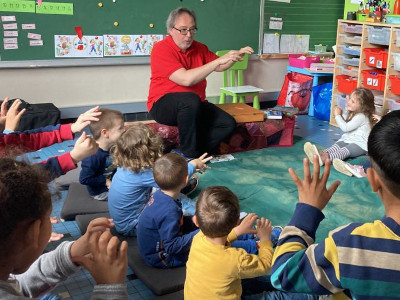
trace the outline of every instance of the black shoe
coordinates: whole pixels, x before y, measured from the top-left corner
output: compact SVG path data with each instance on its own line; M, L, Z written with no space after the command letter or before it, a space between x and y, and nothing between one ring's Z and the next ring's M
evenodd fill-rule
M189 180L187 184L181 191L182 194L188 195L190 194L197 188L199 180L197 175L195 173Z

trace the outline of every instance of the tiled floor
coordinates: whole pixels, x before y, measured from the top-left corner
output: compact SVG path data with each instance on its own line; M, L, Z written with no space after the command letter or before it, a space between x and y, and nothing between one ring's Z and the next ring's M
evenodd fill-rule
M332 145L335 141L339 139L341 134L339 129L329 125L329 121L323 121L304 115L306 116L298 116L294 134L326 147ZM93 287L94 281L86 270L82 270L52 291L52 295L57 295L63 299L89 299ZM132 271L128 267L126 282L130 299L153 299L155 296L140 280L136 278ZM75 141L67 141L32 153L26 154L26 157L33 162L38 162L45 159L50 156L59 155L68 151L73 147ZM53 231L59 232L65 235L62 241L69 240L75 240L81 235L75 221L66 221L53 225ZM53 215L59 216L67 191L62 191L59 198L54 197L53 202ZM49 244L46 250L53 250L60 242L54 242Z

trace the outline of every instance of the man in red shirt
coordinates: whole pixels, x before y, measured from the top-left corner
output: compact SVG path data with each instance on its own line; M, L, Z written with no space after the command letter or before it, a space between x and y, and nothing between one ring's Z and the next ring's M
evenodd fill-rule
M251 54L254 50L249 47L245 47L239 50L233 50L223 56L219 57L208 49L207 46L194 40L194 36L197 30L196 17L193 11L185 8L179 8L172 11L167 20L167 29L169 36L162 41L155 44L151 54L151 80L147 108L150 113L158 123L173 126L179 126L180 146L184 155L191 158L198 157L205 152L212 153L216 150L220 142L229 136L235 128L235 122L233 118L215 105L210 103L205 99L206 77L214 71L221 72L231 67L236 61L240 61L245 53Z

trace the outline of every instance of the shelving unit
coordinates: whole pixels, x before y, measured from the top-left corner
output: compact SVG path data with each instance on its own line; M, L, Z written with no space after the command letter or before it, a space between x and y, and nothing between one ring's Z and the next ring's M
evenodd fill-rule
M400 79L394 85L394 92L392 88L391 78L400 75L400 25L394 25L344 20L338 20L337 41L337 53L334 70L330 124L337 126L333 112L336 105L345 108L347 98L353 89L363 86L372 90L375 96L376 115L384 115L390 109L400 109L400 105L393 100L400 100ZM387 55L387 62L384 61L385 52Z

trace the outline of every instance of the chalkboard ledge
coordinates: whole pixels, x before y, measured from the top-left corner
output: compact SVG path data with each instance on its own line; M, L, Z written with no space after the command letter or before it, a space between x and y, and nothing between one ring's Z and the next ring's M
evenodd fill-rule
M44 60L22 61L0 61L0 69L23 68L42 68L65 67L74 67L101 66L129 65L135 65L150 64L150 56L144 57L134 57L112 58L98 58L70 59Z

